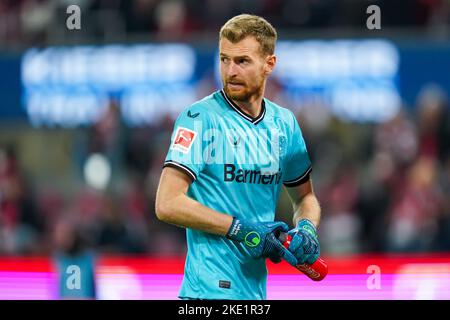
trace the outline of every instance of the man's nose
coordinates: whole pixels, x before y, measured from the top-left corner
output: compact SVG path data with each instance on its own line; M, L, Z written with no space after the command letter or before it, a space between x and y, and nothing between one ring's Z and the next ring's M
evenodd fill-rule
M232 77L237 75L238 73L238 68L237 64L233 63L235 62L230 62L227 69L227 73L228 77Z

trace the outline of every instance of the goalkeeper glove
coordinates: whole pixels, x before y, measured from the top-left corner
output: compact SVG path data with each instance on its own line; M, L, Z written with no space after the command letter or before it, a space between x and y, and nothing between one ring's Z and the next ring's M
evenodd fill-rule
M283 222L253 222L245 220L241 220L234 217L231 225L227 233L226 237L234 241L243 242L248 251L254 259L270 257L272 261L283 258L291 264L296 265L296 260L293 254L286 249L277 238L280 232L287 232L288 228L287 224Z
M318 258L320 254L320 247L317 234L317 229L311 221L307 219L301 219L297 224L296 228L292 229L287 233L292 236L291 242L288 249L294 255L299 265L304 263L313 264Z

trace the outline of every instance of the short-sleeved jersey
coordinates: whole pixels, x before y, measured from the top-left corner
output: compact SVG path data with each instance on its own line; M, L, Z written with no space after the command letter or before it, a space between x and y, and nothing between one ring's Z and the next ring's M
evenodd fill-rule
M282 185L289 187L300 185L309 179L311 164L298 122L292 112L275 104L267 99L263 99L261 111L257 117L251 117L241 109L221 90L214 93L186 108L178 117L175 123L170 146L164 165L179 169L186 173L193 181L188 190L188 195L202 204L219 212L252 221L274 221L276 208ZM179 294L180 298L219 299L266 299L267 270L264 258L253 259L243 244L230 240L225 237L195 230L187 229L187 253L183 283Z

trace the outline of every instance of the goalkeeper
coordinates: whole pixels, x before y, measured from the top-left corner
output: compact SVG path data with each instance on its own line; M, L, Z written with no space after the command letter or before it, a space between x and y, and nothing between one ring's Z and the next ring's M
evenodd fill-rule
M284 259L292 265L305 262L312 263L318 258L320 252L316 229L320 221L320 206L314 194L310 177L311 164L300 128L292 112L277 105L264 97L266 81L276 65L274 50L277 36L276 31L264 18L243 14L231 19L221 28L219 38L220 70L223 89L215 92L185 109L176 120L171 142L159 183L156 200L156 215L162 221L186 228L188 248L182 285L179 294L180 299L266 299L267 270L265 260L269 258L276 263ZM283 184L287 189L294 206L293 221L295 228L290 231L286 223L274 220L277 203ZM293 238L288 249L283 247L277 237L280 232L289 232Z

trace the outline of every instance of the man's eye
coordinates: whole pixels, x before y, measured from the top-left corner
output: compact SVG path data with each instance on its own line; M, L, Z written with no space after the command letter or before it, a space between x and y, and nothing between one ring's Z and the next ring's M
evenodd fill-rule
M228 60L228 58L224 57L222 57L221 60L223 62L227 62Z
M241 64L246 64L248 61L245 59L240 59L239 62Z

